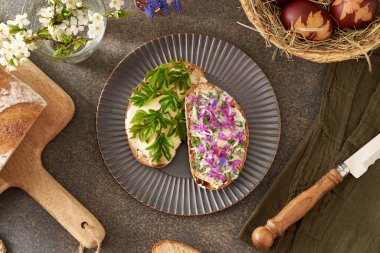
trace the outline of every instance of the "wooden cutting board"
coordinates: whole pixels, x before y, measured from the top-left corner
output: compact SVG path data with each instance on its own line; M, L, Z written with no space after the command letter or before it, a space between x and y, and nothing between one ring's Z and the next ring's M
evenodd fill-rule
M75 108L72 99L56 84L31 62L27 61L23 65L14 75L27 84L47 101L48 105L36 121L20 145L16 150L5 166L0 172L0 193L10 187L16 187L24 190L44 208L86 248L93 248L100 244L105 235L104 229L97 219L54 179L43 167L41 161L41 154L44 148L68 123L72 119Z

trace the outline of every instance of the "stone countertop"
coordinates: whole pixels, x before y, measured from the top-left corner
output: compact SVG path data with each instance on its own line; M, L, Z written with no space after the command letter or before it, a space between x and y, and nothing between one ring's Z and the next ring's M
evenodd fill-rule
M159 16L150 21L137 11L131 0L125 0L127 9L133 12L133 16L124 20L109 20L104 40L91 58L77 65L71 65L52 63L36 55L31 56L32 61L38 66L70 95L75 102L76 110L74 118L62 133L48 145L43 154L43 165L66 189L95 215L104 226L107 234L102 247L104 253L149 252L155 242L167 239L186 243L206 252L254 252L254 250L239 240L238 235L241 228L279 173L318 113L323 81L327 70L327 64L318 64L295 58L289 60L278 52L273 47L267 48L265 42L258 33L238 25L237 21L249 24L238 0L183 0L184 10L182 16L173 11L167 16ZM95 121L98 98L103 85L117 63L137 47L145 42L160 36L179 32L188 32L209 34L228 41L243 50L260 66L271 82L277 95L280 107L282 120L282 130L280 146L274 163L266 177L252 193L242 201L227 209L215 214L198 217L180 217L164 214L144 206L129 195L117 184L104 164L99 153L96 136ZM78 242L65 230L43 209L25 193L17 189L9 189L0 196L0 236L10 252L37 252L78 252ZM24 0L1 0L0 11L0 21L6 20L21 12Z

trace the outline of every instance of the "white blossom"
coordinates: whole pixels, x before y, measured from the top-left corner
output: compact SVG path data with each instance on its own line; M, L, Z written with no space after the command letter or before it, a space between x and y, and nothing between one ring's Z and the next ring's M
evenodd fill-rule
M8 62L4 56L3 58L0 54L0 64L1 66L5 66L9 63Z
M31 42L27 44L27 47L29 51L32 51L37 49L37 47L36 42Z
M12 52L14 56L20 59L22 58L26 58L30 56L30 53L27 47L27 45L23 40L19 39L14 39L16 40L12 41L11 45L10 45Z
M30 23L31 22L27 19L27 15L26 13L22 15L16 15L16 16L15 20L11 20L7 21L7 24L10 25L18 26L21 30L22 29L29 25Z
M16 67L15 65L10 64L6 62L5 65L2 66L6 66L6 71L10 72L15 71L17 70L17 66L18 66L20 65L18 63Z
M51 18L46 18L40 17L39 20L40 23L45 27L49 26L50 22L51 22Z
M74 12L74 16L78 19L78 24L81 25L85 26L88 25L89 21L89 15L88 11L79 10L75 10Z
M0 52L0 56L4 58L8 61L12 59L13 55L12 48L10 41L6 40L7 41L3 41L1 45Z
M89 25L88 36L90 39L94 39L95 37L103 32L104 28L104 24L102 23L94 23Z
M122 5L124 5L124 1L122 0L111 0L109 4L110 8L115 8L116 10L120 10Z
M1 40L6 38L8 37L10 33L9 33L10 31L9 26L4 23L0 23L0 43L1 41Z
M52 7L49 7L45 8L41 8L36 14L40 16L39 21L44 27L48 27L51 21L54 16L54 8Z
M75 9L83 6L83 4L81 0L62 0L60 1L64 4L66 4L67 9L72 10L74 10Z
M101 14L97 13L94 13L90 12L89 15L89 20L90 20L92 24L102 24L103 26L104 22L104 18Z
M36 36L32 33L34 32L30 29L29 30L23 31L21 31L17 33L14 35L16 39L23 40L31 40Z
M38 15L45 18L53 18L54 16L54 8L50 6L46 8L42 8L37 12L37 16Z
M57 26L48 26L47 28L50 35L53 39L57 39L57 38L56 34L59 29L58 30Z
M0 65L5 66L7 71L13 71L17 69L17 67L29 57L30 57L30 52L29 50L35 46L34 42L26 42L25 36L27 36L27 32L24 32L25 37L21 34L17 34L17 36L10 35L6 40L2 41L0 48Z
M63 34L67 35L68 36L72 35L73 33L71 29L71 25L69 20L63 20L62 23L57 26L58 30Z
M75 17L70 17L70 24L69 28L72 33L72 34L77 35L79 31L84 31L84 26L79 25L78 23L78 19Z

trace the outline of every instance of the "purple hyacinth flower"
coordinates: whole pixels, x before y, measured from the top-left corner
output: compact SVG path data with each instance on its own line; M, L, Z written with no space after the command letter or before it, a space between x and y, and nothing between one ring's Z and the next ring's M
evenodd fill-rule
M148 5L149 6L145 6L144 8L144 12L145 14L148 18L149 19L153 19L155 11L155 8L152 7Z
M169 7L166 0L158 0L158 4L160 9L161 9L164 14L168 14L169 12Z
M172 3L172 4L179 13L182 13L182 7L181 0L173 0Z

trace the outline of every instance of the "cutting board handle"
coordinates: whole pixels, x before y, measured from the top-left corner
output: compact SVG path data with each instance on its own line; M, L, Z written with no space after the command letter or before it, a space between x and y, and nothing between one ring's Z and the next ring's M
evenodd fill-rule
M286 229L287 229L293 224L305 216L326 193L332 189L344 179L337 169L331 169L328 173L323 176L319 181L310 188L299 195L291 201L273 218L268 220L266 225L256 228L252 234L252 243L258 248L264 250L269 249L273 244L277 236L282 236Z
M5 180L9 182L14 186L22 189L25 191L43 207L49 213L86 248L94 248L100 245L105 236L105 230L98 220L79 202L67 191L45 170L40 162L35 162L37 163L30 166L31 169L27 169L17 170L16 168L10 173L3 174L2 176L6 176Z

